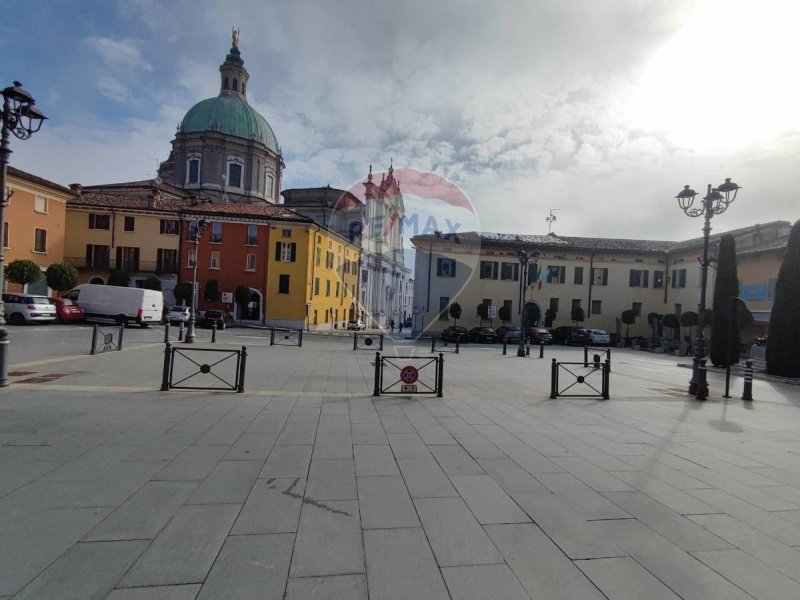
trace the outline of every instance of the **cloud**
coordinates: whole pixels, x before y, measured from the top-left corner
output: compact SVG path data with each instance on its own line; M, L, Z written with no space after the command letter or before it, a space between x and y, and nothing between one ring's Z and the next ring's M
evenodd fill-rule
M91 36L85 39L85 43L91 48L96 51L101 58L107 63L149 72L153 70L153 66L144 59L136 41L131 39L114 39L98 36Z

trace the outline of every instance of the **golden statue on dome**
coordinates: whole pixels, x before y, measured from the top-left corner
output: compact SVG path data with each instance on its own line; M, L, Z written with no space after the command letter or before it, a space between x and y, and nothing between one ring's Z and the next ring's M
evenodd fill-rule
M232 27L232 43L233 47L237 47L238 48L240 30L238 28Z

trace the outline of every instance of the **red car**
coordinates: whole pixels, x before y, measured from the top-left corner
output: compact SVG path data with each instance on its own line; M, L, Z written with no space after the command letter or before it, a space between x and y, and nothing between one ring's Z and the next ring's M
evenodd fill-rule
M50 298L51 303L55 305L56 308L57 322L78 322L84 320L84 310L70 299L62 298Z

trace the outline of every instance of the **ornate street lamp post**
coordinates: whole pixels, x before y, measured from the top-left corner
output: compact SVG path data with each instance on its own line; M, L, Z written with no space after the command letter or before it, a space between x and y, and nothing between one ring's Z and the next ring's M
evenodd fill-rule
M3 106L1 115L2 123L2 130L0 136L0 235L3 239L0 245L0 292L4 291L5 287L4 265L5 227L5 208L8 203L6 188L6 173L11 151L9 145L11 131L18 139L25 140L38 131L46 118L44 114L35 107L35 100L22 86L20 82L14 80L13 85L2 90ZM0 294L0 387L8 386L8 349L10 341L5 327L4 306Z
M197 223L192 237L194 246L193 275L192 296L192 301L190 317L188 324L186 335L184 339L185 343L194 343L195 337L195 332L198 290L197 289L197 266L199 259L199 242L209 225L205 219L200 219Z
M708 393L708 387L706 375L706 349L704 329L706 324L706 293L709 262L709 240L711 228L710 223L713 216L724 212L737 196L740 186L732 182L730 178L726 178L724 183L714 189L709 183L707 193L700 206L694 206L694 201L697 194L688 184L676 197L680 207L687 216L694 217L704 216L703 239L703 253L701 261L701 291L698 312L698 325L694 351L692 377L689 384L688 394L695 395L697 400L706 400Z
M529 252L522 248L517 251L517 257L520 263L521 300L520 311L520 333L517 357L526 357L525 346L525 337L524 319L526 296L526 292L528 284L528 274L529 268L528 264L531 259L533 260L533 267L535 271L537 264L539 253L535 251Z

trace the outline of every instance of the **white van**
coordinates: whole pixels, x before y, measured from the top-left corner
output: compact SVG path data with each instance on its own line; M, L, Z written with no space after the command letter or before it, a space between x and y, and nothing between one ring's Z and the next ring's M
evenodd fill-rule
M80 284L64 296L74 301L84 310L86 319L110 319L119 324L127 326L130 322L134 322L145 328L151 323L161 323L163 308L163 295L161 291L127 287L91 284Z

